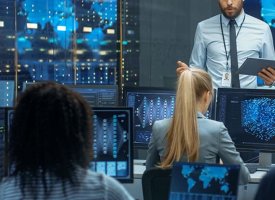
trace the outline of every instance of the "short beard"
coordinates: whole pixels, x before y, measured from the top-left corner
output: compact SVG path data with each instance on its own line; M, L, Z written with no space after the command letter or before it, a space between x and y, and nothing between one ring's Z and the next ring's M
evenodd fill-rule
M242 8L241 10L236 13L236 14L232 16L228 16L224 10L221 10L222 14L227 18L230 19L234 19L240 15L242 11Z
M243 0L240 6L241 6L241 9L237 11L237 13L233 16L228 16L224 10L223 10L221 5L219 2L219 6L222 13L226 18L230 19L234 19L240 15L243 9L243 3L244 5Z

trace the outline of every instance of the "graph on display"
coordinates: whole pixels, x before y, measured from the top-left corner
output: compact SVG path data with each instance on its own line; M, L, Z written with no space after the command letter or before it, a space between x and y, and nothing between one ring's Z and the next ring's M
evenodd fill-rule
M134 111L134 141L135 145L140 146L147 147L151 137L152 131L152 126L156 120L168 119L173 117L174 113L175 104L176 98L176 94L175 90L169 89L158 88L148 87L125 87L124 92L124 105L129 107L133 107ZM208 119L215 119L215 114L216 90L214 90L213 99L205 115Z
M94 113L92 118L93 122L93 149L92 154L93 158L89 168L95 171L104 173L108 175L116 178L122 182L131 182L133 178L133 168L132 161L133 163L132 134L132 125L133 121L132 114L133 116L132 108L117 108L113 107L107 108L102 108L96 107L92 109Z
M172 117L174 113L175 99L175 91L171 90L165 90L149 88L132 88L128 87L130 88L125 88L125 106L133 107L134 111L134 140L135 144L138 144L147 146L149 142L151 137L152 127L153 123L157 120L159 120Z
M223 88L218 90L217 113L217 120L222 121L228 129L229 133L237 148L242 149L253 151L274 151L275 145L275 95L274 90L262 89L235 89Z
M0 80L0 107L9 107L13 106L14 102L14 95L15 85L13 80Z
M241 125L246 133L249 134L253 135L260 140L269 142L268 141L272 140L275 136L275 99L263 97L259 98L254 98L242 101L241 106L241 114L242 112L241 121Z

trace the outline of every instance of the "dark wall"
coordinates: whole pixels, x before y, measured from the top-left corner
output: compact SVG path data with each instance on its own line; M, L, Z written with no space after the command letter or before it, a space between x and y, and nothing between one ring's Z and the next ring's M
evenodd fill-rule
M176 80L176 75L175 71L176 67L176 61L181 60L188 63L192 48L195 30L198 22L204 19L211 17L219 12L218 5L218 1L208 0L158 0L140 0L140 86L169 87L173 87Z

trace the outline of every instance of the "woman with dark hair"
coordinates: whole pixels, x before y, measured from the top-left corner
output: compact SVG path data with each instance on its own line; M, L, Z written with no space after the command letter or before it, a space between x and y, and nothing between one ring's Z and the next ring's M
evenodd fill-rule
M0 186L0 199L96 199L133 199L120 184L112 178L88 170L91 151L91 112L89 107L85 100L77 93L73 92L63 85L48 82L36 84L26 90L19 99L18 103L16 106L10 132L10 141L9 148L11 172L10 176L3 180Z

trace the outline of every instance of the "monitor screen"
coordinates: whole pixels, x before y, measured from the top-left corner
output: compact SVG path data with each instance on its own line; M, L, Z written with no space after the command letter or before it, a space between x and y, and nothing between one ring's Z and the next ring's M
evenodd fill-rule
M143 147L147 148L151 137L152 127L153 123L157 120L161 120L167 118L172 118L174 113L174 109L176 97L176 91L172 89L157 88L149 87L125 87L124 92L124 105L128 107L133 107L134 111L134 142L136 146ZM206 114L205 114L207 118L215 119L215 106L216 98L214 93L213 100Z
M238 192L238 185L240 166L238 165L220 165L216 164L196 163L175 163L172 169L172 173L170 187L170 191L169 200L177 200L188 199L193 200L197 199L218 200L216 199L236 200Z
M99 107L118 106L118 86L116 85L96 85L86 84L72 85L69 84L65 86L67 86L73 90L81 94L88 102L91 107ZM32 85L36 83L37 82L28 82L23 84L23 90Z
M9 107L13 106L14 102L14 93L15 85L13 80L0 80L0 107Z
M261 152L275 152L275 90L263 89L242 89L218 88L217 105L217 112L216 116L218 121L222 121L228 129L230 135L236 146L240 150L247 150Z
M133 144L132 136L133 112L132 108L116 107L94 107L93 110L92 122L93 132L93 137L92 146L93 144L92 160L90 164L90 169L97 172L102 172L117 179L122 182L128 183L133 182ZM0 129L2 124L5 134L0 139L0 178L6 175L10 174L10 167L8 167L7 148L8 141L4 140L7 138L13 118L14 108L0 108Z
M8 163L8 142L9 132L13 117L14 109L15 108L9 107L0 107L0 180L5 176L9 175L9 171L10 171Z
M4 163L5 155L5 146L6 148L5 141L5 109L4 107L0 107L0 181L4 176L4 167L5 169L4 165L5 161Z
M81 94L88 102L91 107L107 107L118 106L118 86L116 85L86 85L80 84L82 85L66 85L69 87L73 90Z
M133 142L132 138L133 116L133 108L117 107L111 107L107 108L101 107L93 107L93 114L92 118L93 122L93 143L92 160L90 164L90 169L97 172L102 172L117 179L118 180L125 183L133 182Z

